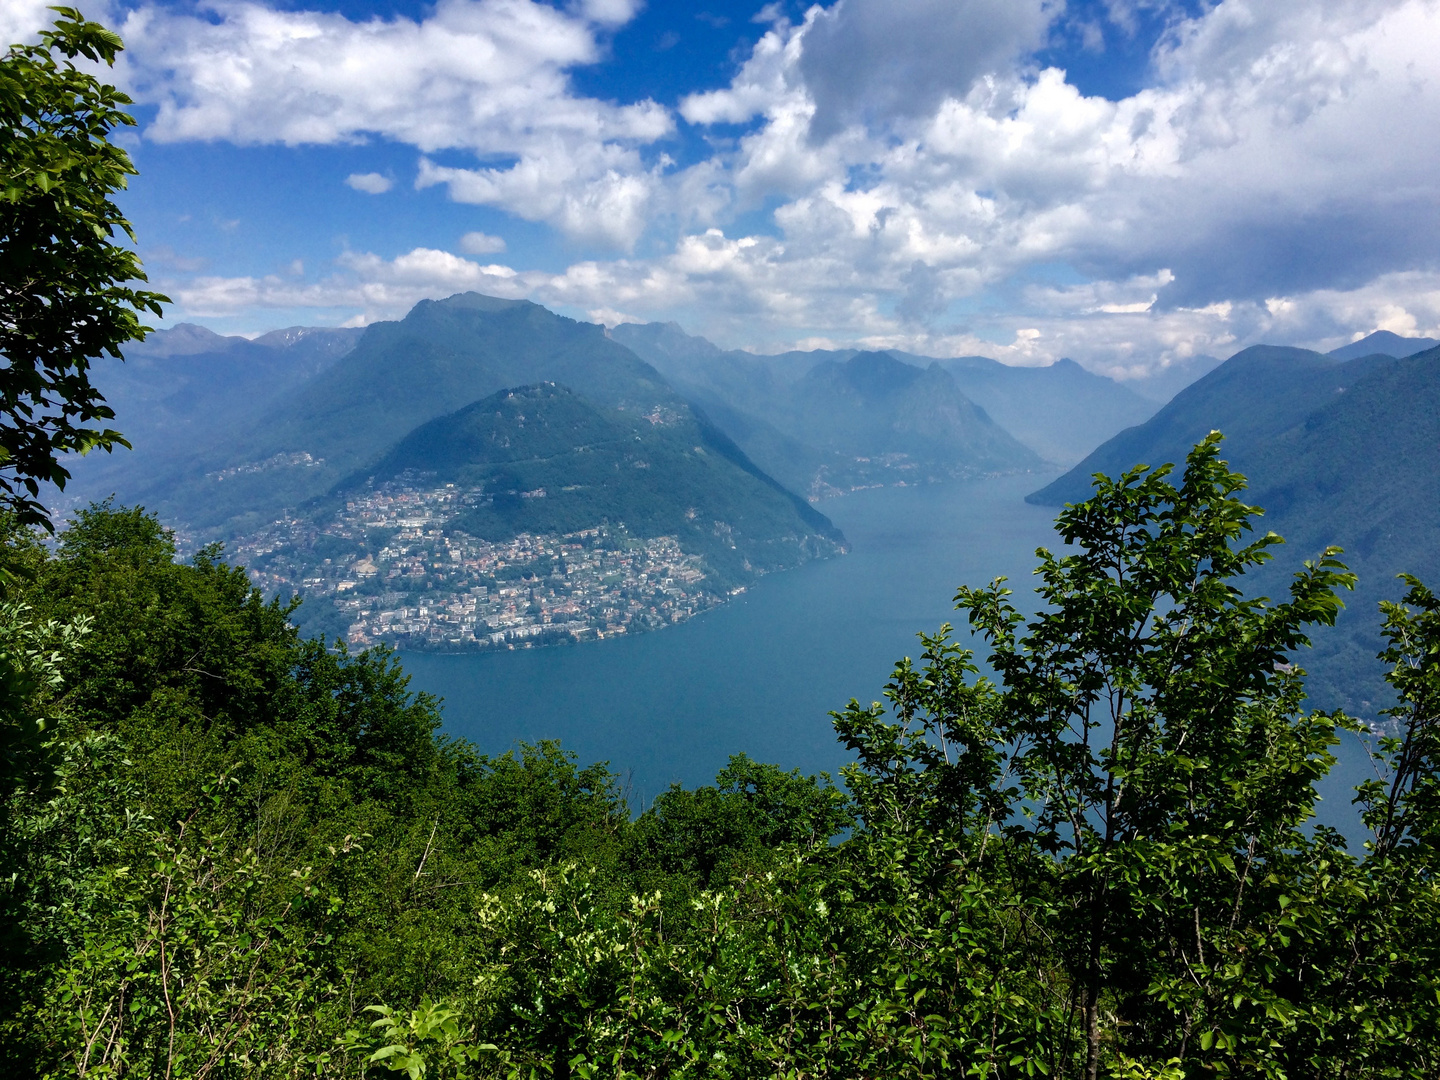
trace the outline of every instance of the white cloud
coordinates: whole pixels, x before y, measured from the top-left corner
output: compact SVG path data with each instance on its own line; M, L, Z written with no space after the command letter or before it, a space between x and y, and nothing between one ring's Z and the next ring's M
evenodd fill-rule
M5 4L0 4L0 51L15 43L32 43L38 40L39 33L53 23L56 17L55 12L48 10L55 0L5 0Z
M526 298L605 325L670 317L722 344L769 350L855 345L941 356L986 355L1010 364L1044 365L1066 356L1114 378L1132 378L1199 355L1227 356L1250 344L1281 340L1327 351L1375 328L1440 338L1440 272L1391 274L1353 290L1322 290L1292 297L1156 311L1136 298L1163 283L1166 275L1029 290L1026 312L997 314L979 325L916 326L883 309L846 279L830 280L840 268L818 259L799 268L786 261L782 246L765 237L728 238L717 230L688 238L666 259L576 263L559 273L520 270L423 247L389 260L371 253L346 253L323 280L305 282L283 277L197 277L184 282L157 282L177 300L170 319L249 316L265 327L264 310L324 312L324 321L361 324L400 317L419 300L472 290L509 298ZM814 334L817 325L832 327L833 333Z
M370 172L372 173L357 173L349 175L345 181L346 185L355 190L371 194L381 194L390 190L393 186L394 180L382 174Z
M474 231L465 234L460 238L459 245L461 252L474 255L502 253L506 250L506 242L502 237L490 235L482 232Z
M445 184L456 202L500 206L527 220L549 222L573 238L629 250L649 224L648 211L658 182L658 174L644 171L638 153L612 144L590 144L573 147L553 146L553 152L532 155L505 169L465 169L436 165L427 158L421 159L416 188Z
M469 187L449 179L453 191L553 225L573 236L623 244L633 242L650 191L634 148L654 142L674 129L669 111L650 100L620 105L574 94L567 72L603 58L599 35L634 16L633 0L588 0L568 12L534 0L442 0L427 18L356 21L331 13L280 10L244 1L213 4L213 19L148 5L130 13L121 29L128 46L124 73L137 98L159 107L145 137L160 141L221 139L240 144L354 144L377 136L415 147L425 153L459 149L512 160L512 166L477 170ZM613 228L601 220L618 209L626 218Z
M801 341L850 341L936 353L978 352L1018 364L1069 356L1119 375L1268 339L1331 346L1378 327L1429 335L1440 331L1440 173L1440 13L1432 0L1319 0L1298 6L1224 0L1175 23L1153 52L1151 84L1120 101L1085 95L1059 68L1039 69L1030 57L1060 9L1044 0L841 0L792 24L776 15L727 86L681 99L679 116L717 136L708 157L677 171L652 146L674 128L670 112L652 102L608 103L577 95L567 73L602 58L605 32L634 16L633 0L546 5L524 0L446 0L426 20L353 22L334 16L227 3L212 23L146 8L132 16L136 81L161 108L150 137L344 143L380 135L421 151L417 184L552 226L572 238L646 255L576 263L558 274L489 265L425 248L392 259L352 254L322 283L209 277L173 286L185 305L346 307L374 318L398 315L412 299L466 288L527 297L598 317L673 318L726 344L783 347ZM1107 32L1134 33L1142 0L1114 0ZM771 216L763 231L735 225L760 206ZM455 163L452 150L475 151L476 164ZM461 242L466 255L498 251Z

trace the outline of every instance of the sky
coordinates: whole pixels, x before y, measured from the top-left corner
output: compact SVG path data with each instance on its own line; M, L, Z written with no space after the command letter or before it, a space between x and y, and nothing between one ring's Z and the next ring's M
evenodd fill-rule
M358 325L402 316L416 301L468 290L530 300L592 322L672 321L723 346L761 351L855 345L1043 365L1065 356L1114 377L1139 377L1196 355L1226 356L1257 341L1331 349L1377 329L1440 337L1440 8L1434 0L851 0L826 3L642 0L219 0L90 0L81 10L119 31L128 47L110 78L134 98L137 126L122 136L140 172L121 198L153 285L174 299L165 318L247 335L286 325ZM46 21L45 0L0 0L0 38L31 41Z

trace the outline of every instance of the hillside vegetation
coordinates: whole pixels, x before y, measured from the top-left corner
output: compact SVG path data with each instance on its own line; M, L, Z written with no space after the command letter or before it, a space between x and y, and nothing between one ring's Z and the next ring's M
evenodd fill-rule
M195 453L156 475L135 478L126 489L127 496L193 528L231 534L329 491L340 480L373 463L418 425L506 388L543 381L561 382L607 407L646 412L657 406L684 406L654 369L605 336L601 327L560 317L535 304L463 293L444 301L422 301L400 322L372 324L350 352L246 425L221 431Z
M854 756L844 787L736 757L713 784L629 808L605 765L580 767L550 743L491 758L441 734L438 702L412 693L385 649L353 655L304 638L211 548L184 565L156 520L137 510L84 511L52 549L22 531L7 537L11 598L0 614L4 735L1 921L6 1076L817 1077L1329 1077L1432 1077L1440 1067L1440 1007L1436 1003L1440 601L1416 581L1385 613L1386 659L1398 699L1375 778L1359 791L1369 838L1363 850L1308 824L1344 718L1304 709L1304 673L1283 659L1331 621L1350 577L1330 552L1273 604L1244 599L1233 586L1272 555L1212 438L1189 454L1183 477L1133 471L1059 516L1064 556L1041 552L1039 612L1020 616L1001 582L956 596L985 654L974 658L942 627L897 667L880 703L835 712L836 733ZM594 437L615 433L556 392L556 412ZM473 424L481 443L503 428Z
M756 469L726 437L685 409L644 416L596 407L564 386L543 384L503 391L417 428L366 474L366 484L380 484L406 473L434 473L433 481L484 492L481 500L452 521L452 527L485 540L507 539L521 532L569 534L605 522L620 524L636 537L677 536L685 549L704 555L721 588L747 580L755 573L782 568L835 549L844 539L827 518Z

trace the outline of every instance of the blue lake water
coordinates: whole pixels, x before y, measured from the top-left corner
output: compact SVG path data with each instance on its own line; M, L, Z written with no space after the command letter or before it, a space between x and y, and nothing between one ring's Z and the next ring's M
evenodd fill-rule
M834 736L828 711L842 709L852 697L864 703L877 700L897 659L919 655L917 634L959 617L951 602L957 587L1008 576L1020 607L1027 607L1037 546L1057 547L1053 509L1026 505L1022 496L1048 481L1046 477L1021 476L966 483L871 490L826 501L820 506L847 535L850 554L763 578L746 593L686 623L633 637L559 647L466 655L408 653L402 656L413 686L443 697L445 729L493 755L539 739L557 739L584 764L605 760L622 779L632 808L639 810L673 781L692 786L711 782L733 753L785 767L835 773L849 758ZM1358 825L1349 787L1371 775L1368 759L1353 736L1347 736L1337 768L1322 786L1318 819L1352 834Z
M629 784L632 807L641 807L674 780L690 786L710 782L732 753L807 771L836 770L848 759L833 734L828 713L854 699L877 700L896 660L920 652L915 634L954 619L952 599L958 584L983 584L1002 574L1018 589L1029 589L1036 546L1053 544L1053 509L1028 506L1022 497L1048 479L1023 476L965 483L870 490L826 501L820 506L846 534L852 550L842 557L766 577L729 603L677 626L641 635L563 647L468 655L405 654L413 686L444 697L445 728L488 753L501 753L521 741L556 738L583 763L604 760Z

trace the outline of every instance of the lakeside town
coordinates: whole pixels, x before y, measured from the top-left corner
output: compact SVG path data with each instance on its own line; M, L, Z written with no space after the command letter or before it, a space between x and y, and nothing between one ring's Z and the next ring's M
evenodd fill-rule
M622 524L604 525L565 534L521 534L504 541L485 541L448 527L450 521L486 496L453 485L425 486L424 478L408 473L396 481L355 496L327 520L287 516L229 546L233 559L248 567L252 582L267 595L301 594L308 604L333 604L328 626L356 648L381 643L409 649L470 650L525 648L639 632L681 622L726 599L708 587L702 558L683 551L675 537L636 538Z

